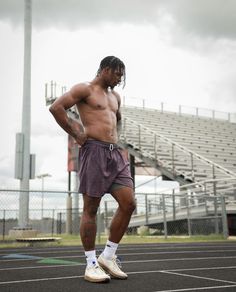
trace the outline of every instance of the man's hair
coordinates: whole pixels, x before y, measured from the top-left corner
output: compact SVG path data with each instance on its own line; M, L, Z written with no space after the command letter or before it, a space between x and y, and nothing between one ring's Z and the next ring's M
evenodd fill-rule
M125 68L125 64L118 58L114 56L108 56L101 60L99 68L97 72L97 76L99 75L104 68L108 67L112 69L114 72L117 68L117 70L122 71L123 69L123 78L122 83L123 81L123 87L125 86L126 76Z

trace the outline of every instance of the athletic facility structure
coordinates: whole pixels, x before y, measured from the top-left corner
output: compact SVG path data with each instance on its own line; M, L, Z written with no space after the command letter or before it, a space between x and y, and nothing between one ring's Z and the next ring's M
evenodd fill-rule
M172 222L187 219L191 216L207 219L211 216L217 218L218 214L225 210L225 224L231 227L231 233L235 234L236 230L236 123L232 121L233 115L225 115L224 119L220 118L216 118L216 114L213 110L210 117L203 117L199 115L199 109L195 109L195 114L185 114L180 111L176 112L164 111L162 106L160 110L150 108L129 106L122 106L123 120L123 129L120 141L120 145L128 150L128 152L144 164L155 168L164 179L173 180L179 182L180 186L178 193L173 189L168 199L168 204L169 208L165 206L164 198L159 197L155 203L165 209L164 211L165 215L163 220L163 214L153 214L152 218L144 216L137 216L131 220L131 226L138 226L142 225L154 226L165 221L167 229L168 221ZM215 231L219 230L219 225L215 219ZM219 210L219 204L224 204L223 209Z

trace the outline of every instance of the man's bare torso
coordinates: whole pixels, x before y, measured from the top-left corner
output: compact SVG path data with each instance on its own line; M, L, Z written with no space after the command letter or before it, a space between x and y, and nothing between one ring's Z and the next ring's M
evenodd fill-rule
M104 91L101 87L88 84L89 95L80 101L77 105L80 115L81 120L85 129L85 133L86 133L89 139L94 139L107 142L113 143L117 143L118 138L117 133L117 113L119 109L118 99L115 92L112 90Z

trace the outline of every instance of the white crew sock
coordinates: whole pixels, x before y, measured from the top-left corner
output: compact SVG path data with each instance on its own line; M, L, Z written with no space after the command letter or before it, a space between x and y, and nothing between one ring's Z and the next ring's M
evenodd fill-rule
M118 244L110 241L108 239L104 250L103 253L104 258L108 260L111 260L115 254L118 247Z
M90 250L92 251L85 251L85 254L87 263L87 267L92 267L90 266L98 265L96 255L96 251L94 250Z

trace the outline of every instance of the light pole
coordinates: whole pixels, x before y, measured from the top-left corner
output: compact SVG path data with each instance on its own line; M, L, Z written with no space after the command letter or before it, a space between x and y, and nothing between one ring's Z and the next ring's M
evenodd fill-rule
M41 218L43 219L44 201L44 178L49 177L51 177L51 175L47 173L43 174L41 174L36 176L36 178L38 178L42 180L42 186L41 190L42 190L41 209Z

